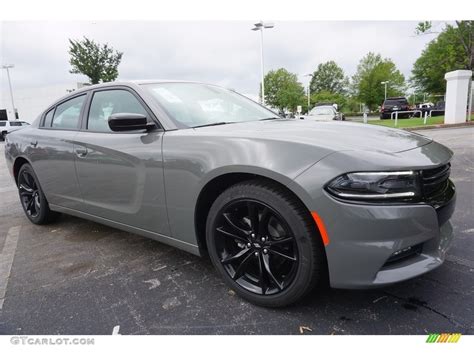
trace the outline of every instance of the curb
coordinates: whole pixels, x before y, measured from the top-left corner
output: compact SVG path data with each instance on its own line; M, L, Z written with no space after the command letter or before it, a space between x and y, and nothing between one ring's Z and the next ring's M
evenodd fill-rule
M409 131L416 130L440 129L449 128L466 127L470 126L474 126L474 121L469 121L469 122L453 124L441 124L417 126L412 127L400 128L401 129Z

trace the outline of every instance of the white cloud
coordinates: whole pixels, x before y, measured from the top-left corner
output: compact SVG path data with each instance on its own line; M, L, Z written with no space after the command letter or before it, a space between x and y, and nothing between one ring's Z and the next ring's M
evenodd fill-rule
M106 42L124 53L119 79L149 79L153 78L193 80L215 83L248 93L257 93L260 76L260 49L259 34L250 30L252 23L247 21L221 22L153 22L149 21L71 22L30 21L26 22L2 22L0 54L2 63L15 63L15 68L11 71L14 88L21 88L86 81L86 77L69 74L68 52L68 38L79 38L86 36L100 42ZM407 78L414 62L432 36L413 37L416 22L368 22L364 21L296 22L278 21L274 29L264 32L266 70L283 67L300 75L301 81L306 81L303 75L314 70L319 63L334 59L345 71L347 75L353 75L360 59L369 51L378 52L394 61ZM2 90L7 84L2 70Z

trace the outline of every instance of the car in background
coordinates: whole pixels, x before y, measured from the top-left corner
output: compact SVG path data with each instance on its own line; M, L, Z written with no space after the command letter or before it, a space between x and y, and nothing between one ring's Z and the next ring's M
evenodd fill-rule
M334 106L330 105L320 105L322 106L317 106L312 109L308 114L300 117L300 119L304 119L320 121L344 120L345 120L344 115L338 112Z
M380 119L386 119L391 118L393 112L400 111L409 111L410 107L408 101L405 97L392 97L384 100L384 101L381 107L380 114ZM410 117L410 113L403 113L398 116L400 118L404 117L406 118Z
M0 141L4 141L7 134L30 125L29 123L22 121L0 121Z
M433 111L431 114L432 118L434 116L441 116L445 114L445 101L439 101L429 110Z

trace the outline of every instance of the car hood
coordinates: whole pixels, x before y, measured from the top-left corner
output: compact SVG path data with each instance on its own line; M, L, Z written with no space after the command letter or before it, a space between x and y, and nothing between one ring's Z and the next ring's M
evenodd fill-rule
M367 124L336 121L327 122L292 119L278 119L267 121L255 121L197 128L195 130L196 134L225 136L259 140L277 140L321 147L335 151L353 150L376 151L386 153L397 153L421 147L431 142L430 138L406 131Z
M334 119L335 115L303 115L301 119L317 121L329 121Z

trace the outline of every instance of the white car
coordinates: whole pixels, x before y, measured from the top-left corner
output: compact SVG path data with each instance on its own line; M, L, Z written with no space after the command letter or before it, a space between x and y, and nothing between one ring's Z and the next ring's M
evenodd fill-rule
M25 127L31 125L28 123L23 121L19 121L15 120L16 121L0 121L0 141L4 141L7 134L11 132Z
M308 114L300 117L302 119L314 120L319 121L345 120L345 119L344 115L340 113L336 110L334 106L329 105L325 105L323 106L317 106L312 109Z

